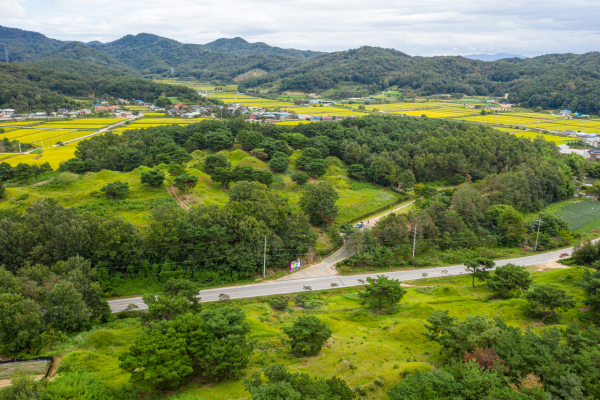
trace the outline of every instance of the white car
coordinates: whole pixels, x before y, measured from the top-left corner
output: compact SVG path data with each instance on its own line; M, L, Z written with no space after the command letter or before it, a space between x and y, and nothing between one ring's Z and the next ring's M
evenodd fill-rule
M363 223L362 221L358 223L353 227L359 229L363 227L364 226L364 222Z

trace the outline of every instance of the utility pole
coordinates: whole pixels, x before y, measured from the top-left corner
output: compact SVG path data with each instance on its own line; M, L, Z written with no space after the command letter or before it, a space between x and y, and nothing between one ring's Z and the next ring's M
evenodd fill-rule
M22 153L21 149L21 145L19 140L19 152Z
M263 263L263 279L266 279L266 254L267 238L265 234L264 256Z
M534 251L537 251L538 240L539 238L539 233L542 220L541 219L541 215L538 220L538 228L536 238L536 242L535 246Z
M7 47L5 47L5 51L6 63L9 63L9 58L8 51Z
M413 258L415 257L416 241L417 229L417 225L415 225L414 230L414 234L413 251L413 255L412 253Z

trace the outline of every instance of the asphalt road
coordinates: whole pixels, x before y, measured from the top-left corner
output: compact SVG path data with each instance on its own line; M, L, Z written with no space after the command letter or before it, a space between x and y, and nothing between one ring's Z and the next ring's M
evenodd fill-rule
M364 280L368 277L375 277L382 274L403 281L421 279L426 272L430 278L443 276L467 274L464 265L451 266L392 272L347 276L341 276L337 275L281 281L272 281L262 283L202 290L200 294L202 302L219 300L219 294L227 294L230 299L234 299L300 292L305 291L304 286L309 286L314 290L332 289L332 284L337 284L337 287L347 287L363 285L358 279ZM529 266L558 260L561 254L567 253L571 255L572 247L550 252L506 260L497 260L495 265L500 266L510 263L522 266ZM141 309L147 308L141 297L122 299L108 301L113 313L123 310L130 304L135 304ZM447 274L442 272L447 270Z

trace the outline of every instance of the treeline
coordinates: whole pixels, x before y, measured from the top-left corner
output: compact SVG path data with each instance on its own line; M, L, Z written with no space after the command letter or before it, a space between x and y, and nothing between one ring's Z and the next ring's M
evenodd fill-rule
M597 100L600 93L598 53L549 55L526 59L513 59L485 62L452 56L446 57L412 57L395 50L364 46L358 49L319 55L296 66L245 80L243 86L250 88L265 84L277 84L278 90L301 90L309 92L355 85L371 88L370 92L381 91L393 86L416 95L431 95L440 93L453 94L501 96L509 92L509 101L532 107L539 106L550 109L566 108L588 114L600 114L600 108Z
M113 76L107 75L101 76L83 75L27 65L7 64L2 63L0 67L0 108L11 108L19 112L28 112L32 110L55 110L62 107L74 107L78 105L68 97L88 97L93 98L107 95L115 98L136 99L152 102L162 95L179 98L185 101L196 103L205 103L212 100L202 98L193 89L180 85L171 85L158 83L148 80L124 76Z
M106 292L111 292L110 278L123 276L151 278L162 282L172 277L184 277L200 282L230 282L249 278L262 271L264 246L267 237L267 262L270 268L279 268L304 255L316 245L316 233L311 229L306 213L291 209L286 199L280 197L262 184L244 181L233 185L229 191L229 202L221 208L214 206L200 206L187 212L175 204L163 204L151 209L149 227L143 233L132 224L121 219L102 218L88 212L79 214L75 208L65 208L51 200L40 201L27 208L23 214L11 210L0 212L0 264L15 274L28 264L50 265L77 255L87 258L97 270Z
M600 330L592 325L580 330L578 326L570 326L565 329L550 327L537 334L529 329L525 331L508 325L500 318L488 319L482 315L467 316L464 322L448 315L448 311L436 310L427 320L425 336L442 347L441 351L448 355L447 365L425 372L417 371L405 373L405 380L392 389L389 394L391 400L418 399L429 398L526 400L575 399L594 399L600 397L600 350Z
M393 116L369 116L332 123L303 124L292 127L247 123L240 117L224 121L205 121L185 126L168 126L126 131L121 135L108 134L99 135L78 144L76 159L89 164L90 168L129 171L142 165L150 167L163 163L184 163L191 159L190 153L196 150L208 149L217 151L229 148L236 142L252 155L263 160L269 160L275 172L287 169L286 158L295 150L302 150L301 156L296 159L296 165L315 178L324 175L333 156L347 164L350 177L384 186L396 186L400 181L406 189L418 182L445 182L457 185L467 180L476 182L492 175L499 175L482 182L482 186L489 186L491 197L522 211L534 211L542 209L546 204L569 197L575 191L571 181L574 169L578 174L581 166L561 157L554 144L541 140L532 141L516 137L487 127L425 118L404 118Z
M14 274L0 265L0 354L18 354L26 350L32 353L39 352L66 338L63 334L77 332L89 329L92 325L107 322L110 316L110 309L101 286L97 281L97 273L88 261L76 256L68 259L47 265L39 263L25 265Z

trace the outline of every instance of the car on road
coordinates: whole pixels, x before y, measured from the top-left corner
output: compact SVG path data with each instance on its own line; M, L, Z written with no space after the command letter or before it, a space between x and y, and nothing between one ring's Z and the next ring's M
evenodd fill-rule
M360 221L362 222L360 222L355 225L354 224L354 228L361 229L359 228L363 228L364 224L364 222Z

